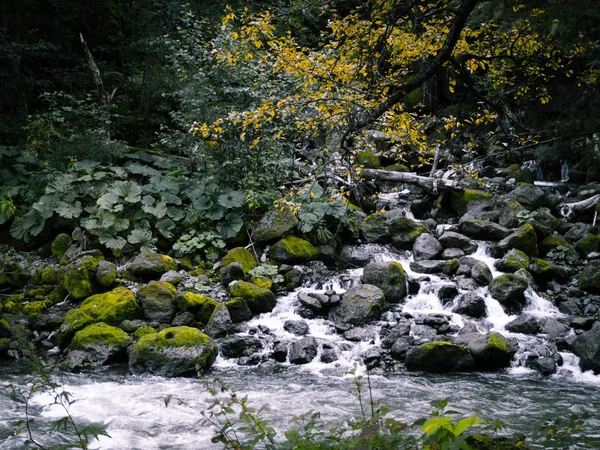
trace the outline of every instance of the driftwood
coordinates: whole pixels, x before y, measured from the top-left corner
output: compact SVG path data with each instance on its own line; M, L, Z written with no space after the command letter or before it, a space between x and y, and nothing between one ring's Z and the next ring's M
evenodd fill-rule
M395 182L412 184L418 186L428 193L437 195L440 191L451 191L462 192L464 189L459 186L458 182L454 180L433 178L420 176L413 173L397 172L383 170L369 169L363 169L360 174L362 178L374 180Z
M567 218L571 218L577 216L577 215L590 209L596 205L600 202L600 194L596 194L590 198L576 202L559 204L558 208L562 217Z

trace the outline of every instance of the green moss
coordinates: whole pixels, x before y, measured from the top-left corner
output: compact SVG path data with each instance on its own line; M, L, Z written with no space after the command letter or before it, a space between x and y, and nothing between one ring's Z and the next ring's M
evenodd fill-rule
M99 261L105 258L101 255L96 256L92 255L86 255L60 269L59 282L69 293L74 299L78 300L86 298L93 294L94 290L93 282Z
M57 271L53 268L48 268L44 270L43 270L41 274L41 283L44 285L55 285L57 282Z
M492 332L488 341L488 346L496 348L504 352L508 350L508 344L506 340L501 334L497 333L493 333Z
M475 204L483 202L488 202L493 198L492 194L480 190L466 189L462 192L452 192L451 203L455 211L459 214L464 214Z
M77 332L74 336L70 346L72 350L84 350L93 345L101 345L114 346L124 348L128 346L133 342L130 336L125 332L119 328L101 322L90 325L83 329Z
M389 230L392 237L392 241L395 246L402 249L411 249L417 237L424 233L428 232L425 227L410 219L405 217L401 217L393 220L389 225Z
M438 341L440 342L435 342L424 344L421 347L422 350L428 352L436 349L437 348L450 345L451 346L455 345L448 341Z
M249 308L254 314L258 314L272 311L276 304L276 299L274 294L270 290L259 287L251 283L245 282L237 282L230 287L230 294L234 297L242 297L247 303Z
M318 250L309 242L295 236L288 236L274 244L269 251L269 257L277 261L290 264L301 263L307 262L317 257L318 255Z
M258 264L253 254L244 247L236 247L238 248L231 249L225 256L222 261L222 266L225 266L234 262L240 263L245 273L253 269L258 266Z
M155 328L148 326L142 326L136 330L133 334L134 339L138 339L145 335L150 334L157 333L157 331Z
M557 249L560 246L564 247L570 250L572 249L572 246L565 239L565 238L559 235L551 235L544 239L539 245L539 251L544 255L548 253L549 251Z
M9 321L3 318L1 319L0 320L0 335L5 336L9 336L10 334L10 326Z
M206 274L206 269L202 267L198 267L188 272L189 275L197 277L198 276Z
M209 297L191 292L185 292L180 294L177 300L179 309L183 311L188 311L195 315L195 319L205 324L207 323L214 310L219 303Z
M500 270L507 272L515 272L520 269L528 269L531 261L529 257L525 253L520 250L516 249L511 249L501 260L496 263L496 267Z
M42 301L33 301L28 303L24 305L23 310L24 313L29 316L36 316L44 312L51 306L51 302L47 300Z
M537 236L533 227L529 224L524 224L513 233L500 241L498 246L506 250L515 249L520 250L529 256L538 256Z
M255 276L252 276L250 281L257 286L267 289L271 289L273 285L273 281L263 276L257 275L253 275Z
M600 247L600 240L597 234L587 234L574 245L575 249L579 254L580 256L584 257L593 252L597 252Z
M355 164L362 166L366 168L372 168L376 169L380 167L381 164L379 156L375 155L372 151L367 150L362 152L355 157Z
M18 314L22 309L22 304L24 301L24 296L20 294L16 294L18 295L13 295L9 297L6 301L4 305L4 312L12 314Z
M410 172L410 168L405 165L401 164L395 164L384 167L384 170L388 171L399 172Z

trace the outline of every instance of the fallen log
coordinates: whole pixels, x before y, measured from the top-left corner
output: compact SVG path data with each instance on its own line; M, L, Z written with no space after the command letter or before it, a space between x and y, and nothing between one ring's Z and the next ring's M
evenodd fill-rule
M600 202L600 194L596 194L590 198L576 202L566 203L562 203L558 205L558 208L562 217L565 218L572 218L590 209L596 205Z
M460 187L458 182L454 180L433 178L420 176L413 173L388 171L375 169L362 169L359 175L363 178L372 180L396 182L417 185L428 193L437 195L441 191L449 191L462 192L465 190Z

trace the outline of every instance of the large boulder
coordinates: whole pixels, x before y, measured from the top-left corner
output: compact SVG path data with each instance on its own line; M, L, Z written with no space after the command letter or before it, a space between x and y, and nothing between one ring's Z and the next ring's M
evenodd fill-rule
M516 201L521 205L530 210L534 210L545 205L546 201L546 196L542 188L529 184L522 184L506 195L507 197Z
M252 318L252 312L249 308L247 302L243 298L237 297L226 302L225 305L229 312L231 319L233 323L238 323L243 322Z
M288 236L274 244L270 249L268 253L269 258L284 264L295 264L304 263L316 258L318 255L318 251L310 242L295 236Z
M406 275L401 264L393 261L369 263L364 269L363 274L361 279L362 283L376 286L383 290L386 301L390 303L399 303L406 297Z
M416 261L410 262L410 267L412 271L420 273L429 274L435 274L444 272L447 267L449 262L445 260L424 260L420 261Z
M170 323L176 315L176 302L177 292L175 287L169 283L156 281L152 280L146 285L139 288L136 296L144 311L145 318L151 321L156 321L162 323Z
M252 237L255 242L264 242L273 241L281 238L294 229L299 222L291 208L287 207L279 209L274 209L267 212L254 226L252 230Z
M451 197L451 205L458 215L463 215L469 212L482 209L491 206L493 198L492 194L480 190L466 189L461 192L452 192Z
M503 239L510 234L510 230L494 222L488 220L472 218L473 217L463 217L459 223L459 231L465 235L475 239L490 240L497 241Z
M499 242L498 243L498 247L502 250L507 251L511 249L517 249L522 251L529 256L538 256L537 236L533 227L529 224L524 224L515 231Z
M482 318L486 316L487 312L485 301L482 297L473 292L468 292L460 297L456 302L453 312L464 315L474 318Z
M203 324L207 324L214 310L220 303L207 296L191 292L183 292L178 295L177 302L179 309L184 312L189 312L193 314L197 320Z
M380 315L384 310L386 305L383 291L379 288L375 286L367 284L351 288L345 292L339 305L333 312L333 319L336 324L342 324L363 325L371 321L379 319Z
M67 345L71 340L75 333L94 323L103 322L109 325L117 326L125 320L139 319L142 315L142 310L136 300L133 291L123 287L118 287L112 291L100 294L92 295L82 302L79 308L73 309L69 311L59 329L58 336L59 342L63 345Z
M512 314L519 313L521 312L526 301L524 295L524 293L528 286L528 282L521 278L512 274L505 274L493 279L490 283L488 288L491 296L501 304L507 313Z
M583 270L578 278L578 284L579 288L587 292L596 294L600 294L600 262L596 261L589 265Z
M133 259L128 265L128 269L130 273L137 277L148 280L158 279L165 273L172 270L177 270L177 262L169 256L151 252L142 252Z
M407 351L405 359L406 368L410 371L420 371L436 373L461 372L470 372L476 369L473 358L468 350L464 347L450 343L442 340L442 342L428 343L411 349Z
M289 353L289 357L290 363L295 364L306 364L312 361L316 357L318 350L318 345L315 337L308 336L292 343L290 349Z
M95 278L97 283L104 288L110 287L114 282L116 278L117 274L117 267L113 262L102 260L98 262Z
M232 284L229 289L230 293L233 297L239 297L245 300L250 310L254 314L259 314L272 311L276 305L276 298L272 291L268 289L259 287L251 283L239 281Z
M29 279L29 275L27 273L17 262L7 255L0 253L0 289L9 288L17 288L26 284Z
M239 263L245 273L257 267L258 264L254 255L244 247L239 247L229 250L222 260L222 266L224 267L232 263Z
M583 370L592 370L596 373L600 373L600 322L595 322L591 329L579 335L573 342L570 347L572 352L576 355L580 357L580 365Z
M99 262L105 259L100 251L92 251L78 257L70 263L60 268L58 276L59 285L65 288L70 295L76 300L80 300L88 297L98 290L98 286L96 280L96 274Z
M129 367L131 372L135 374L149 373L155 375L171 377L175 376L198 375L212 365L218 353L217 346L211 338L197 329L185 326L167 328L157 333L147 334L141 337L139 341L133 346L129 359Z
M466 254L471 254L475 252L478 247L470 238L459 233L454 232L450 231L445 231L439 239L439 243L446 249L457 248L461 250Z
M505 272L514 273L521 269L528 270L530 263L530 259L525 253L520 250L515 249L511 249L499 260L497 261L495 265L498 270Z
M100 365L122 359L126 359L126 348L133 343L132 338L122 329L100 322L88 326L75 334L70 345L70 350L84 352L86 362L92 365Z
M365 218L362 222L359 222L360 234L364 241L368 243L382 243L389 242L391 238L386 217L380 213L373 213Z
M596 253L600 251L600 237L596 234L587 233L580 239L575 243L574 247L577 252L581 258L585 258L592 253Z
M519 202L511 198L507 198L502 201L497 205L499 213L498 223L504 227L511 228L515 228L519 225L519 221L518 214L526 210Z
M557 234L554 234L547 237L541 242L539 243L538 248L540 255L547 256L551 252L559 252L563 254L564 259L577 260L579 259L579 254L575 250L570 243L567 242L565 238Z
M204 331L207 335L213 338L217 338L227 336L231 330L233 323L228 308L220 302L215 308L206 325Z
M439 241L429 233L423 233L416 239L413 245L413 252L415 261L424 260L433 260L438 259L442 252L443 248Z
M427 229L422 225L406 217L398 217L390 220L388 223L393 245L398 248L406 250L411 249L416 239L423 233L427 233Z
M454 340L455 343L466 347L472 356L477 370L486 371L494 371L509 367L512 359L516 352L516 350L510 342L505 337L498 333L494 332L486 334L472 333L467 333L457 336Z
M541 330L541 324L539 319L529 314L520 314L517 318L510 322L506 324L505 329L511 332L527 334L532 335L538 334Z
M476 261L471 267L470 274L471 278L480 285L484 286L488 285L491 281L493 277L491 271L485 262L481 261Z
M221 353L225 358L235 358L246 357L251 355L263 347L259 338L252 336L233 335L222 340L219 345Z

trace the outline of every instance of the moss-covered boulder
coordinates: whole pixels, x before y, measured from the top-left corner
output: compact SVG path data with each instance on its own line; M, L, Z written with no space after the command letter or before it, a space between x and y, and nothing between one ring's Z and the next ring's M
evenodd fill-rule
M171 377L176 376L197 375L210 368L217 356L217 346L211 338L196 328L183 326L167 328L159 332L142 336L132 349L129 359L129 367L131 372L135 374L148 373L156 375Z
M259 314L272 311L276 305L276 298L272 291L257 286L251 283L240 281L231 285L229 290L231 295L234 297L239 297L245 300L250 310L254 314Z
M575 268L565 265L561 265L539 258L533 258L530 267L531 273L537 282L547 282L554 279L564 282L568 280L578 272Z
M81 255L73 261L60 269L58 277L59 284L67 290L73 299L80 300L86 298L93 294L98 288L96 281L96 273L99 262L105 259L99 251L93 251L88 254Z
M498 270L505 272L513 273L521 269L528 270L530 263L530 258L523 252L519 250L515 249L511 249L505 254L503 258L497 261L495 265Z
M374 213L369 215L359 223L360 234L366 243L382 243L389 242L391 238L387 222L387 218L382 213Z
M579 288L587 292L596 294L600 294L600 262L595 261L584 269L578 278L578 284Z
M239 247L229 250L222 260L222 266L226 266L232 263L238 263L242 266L244 273L247 273L258 266L258 263L254 255L244 247Z
M600 322L595 322L591 329L579 335L573 342L570 348L573 353L581 358L580 365L583 370L591 370L596 373L600 373Z
M376 286L382 290L386 301L390 303L399 303L406 297L406 275L401 264L394 261L388 261L386 262L377 262L369 263L364 269L362 279L362 283Z
M498 241L498 246L501 250L506 251L513 249L521 250L530 257L538 255L537 236L533 227L529 224L524 224L515 231L499 242Z
M407 166L403 164L394 164L384 167L383 169L387 171L396 172L410 172L410 168Z
M81 351L87 354L85 359L93 365L100 365L126 359L126 348L133 343L132 338L122 329L100 322L88 326L75 334L71 342L70 347L70 351Z
M542 188L529 184L521 184L512 191L506 196L517 201L517 202L530 210L534 210L544 206L546 202L546 196Z
M407 250L411 249L416 239L422 234L428 232L424 226L406 217L400 217L390 220L388 224L392 242L394 246L400 249Z
M0 289L9 288L17 288L26 284L29 279L29 276L24 269L19 266L19 264L7 255L0 253Z
M10 337L11 333L11 329L10 324L5 318L0 318L0 338L6 338Z
M442 341L422 345L411 349L406 354L405 360L406 368L410 371L420 371L434 373L463 372L470 372L475 370L475 363L470 353L465 347L453 344L450 342Z
M207 296L191 292L182 292L177 298L177 305L181 311L190 311L200 323L206 324L210 318L214 310L220 303Z
M106 288L111 286L114 282L116 278L117 274L117 267L114 263L107 261L99 261L97 268L95 277L97 283L101 286Z
M230 332L232 328L232 320L227 307L223 304L219 303L214 310L205 327L204 332L209 336L213 338L218 338L227 336Z
M336 325L343 326L348 324L355 325L363 325L371 321L378 320L386 307L385 297L383 292L379 287L367 284L356 286L346 291L343 295L340 303L333 312L332 317Z
M527 168L523 169L517 164L513 164L505 169L503 174L506 180L514 179L516 183L521 183L521 182L529 184L533 184L533 176L531 170Z
M165 273L172 270L177 270L177 262L169 256L151 252L142 252L134 258L135 259L128 264L128 271L135 276L147 280L158 279Z
M75 333L94 323L103 322L109 325L117 326L125 320L132 320L142 317L142 310L136 300L133 291L123 287L119 287L111 291L91 296L82 302L79 308L73 309L68 312L59 330L58 336L59 342L63 345L68 345Z
M543 241L539 243L538 247L540 255L545 256L552 252L560 252L564 253L565 258L570 258L579 259L578 255L575 251L572 246L564 237L557 234L553 234L553 235L546 237Z
M512 274L505 274L493 279L489 285L489 291L491 296L501 304L506 311L510 314L521 313L526 301L524 295L529 283L521 278Z
M288 236L274 244L270 249L268 253L269 258L284 264L295 264L304 263L316 258L318 255L318 251L310 242L295 236Z
M579 240L575 243L574 247L577 252L582 258L586 258L589 254L600 251L600 239L597 234L587 233Z
M519 202L511 198L505 198L497 203L497 209L499 213L498 222L501 226L509 228L514 228L519 226L519 221L518 214L526 210Z
M58 272L55 268L51 267L44 269L40 274L40 283L43 285L53 285L57 284L58 280Z
M23 313L30 317L35 317L45 312L53 304L47 300L37 300L29 302L23 306Z
M249 308L247 302L243 298L237 297L232 299L225 303L225 305L229 311L231 319L233 323L238 323L243 322L252 318L252 313Z
M355 164L366 168L378 169L381 165L380 157L369 150L365 150L357 155L355 158Z
M505 238L510 234L510 230L494 222L487 220L470 217L462 217L459 223L459 228L460 232L475 239L490 240L497 241Z
M484 191L471 189L466 189L462 192L452 192L451 199L451 206L458 215L463 215L472 210L489 206L491 203L493 198L492 194Z
M475 363L475 368L480 371L495 371L509 367L512 359L516 352L516 349L507 338L496 332L486 334L474 333L469 333L457 336L454 340L455 343L466 347L471 354Z
M170 323L176 315L176 304L177 292L175 287L169 283L152 280L146 285L139 288L136 296L144 312L146 319L150 321L156 321L160 323Z
M280 208L269 211L256 223L252 229L252 237L255 242L264 242L273 241L281 238L293 230L298 223L298 220L291 208L287 207Z

